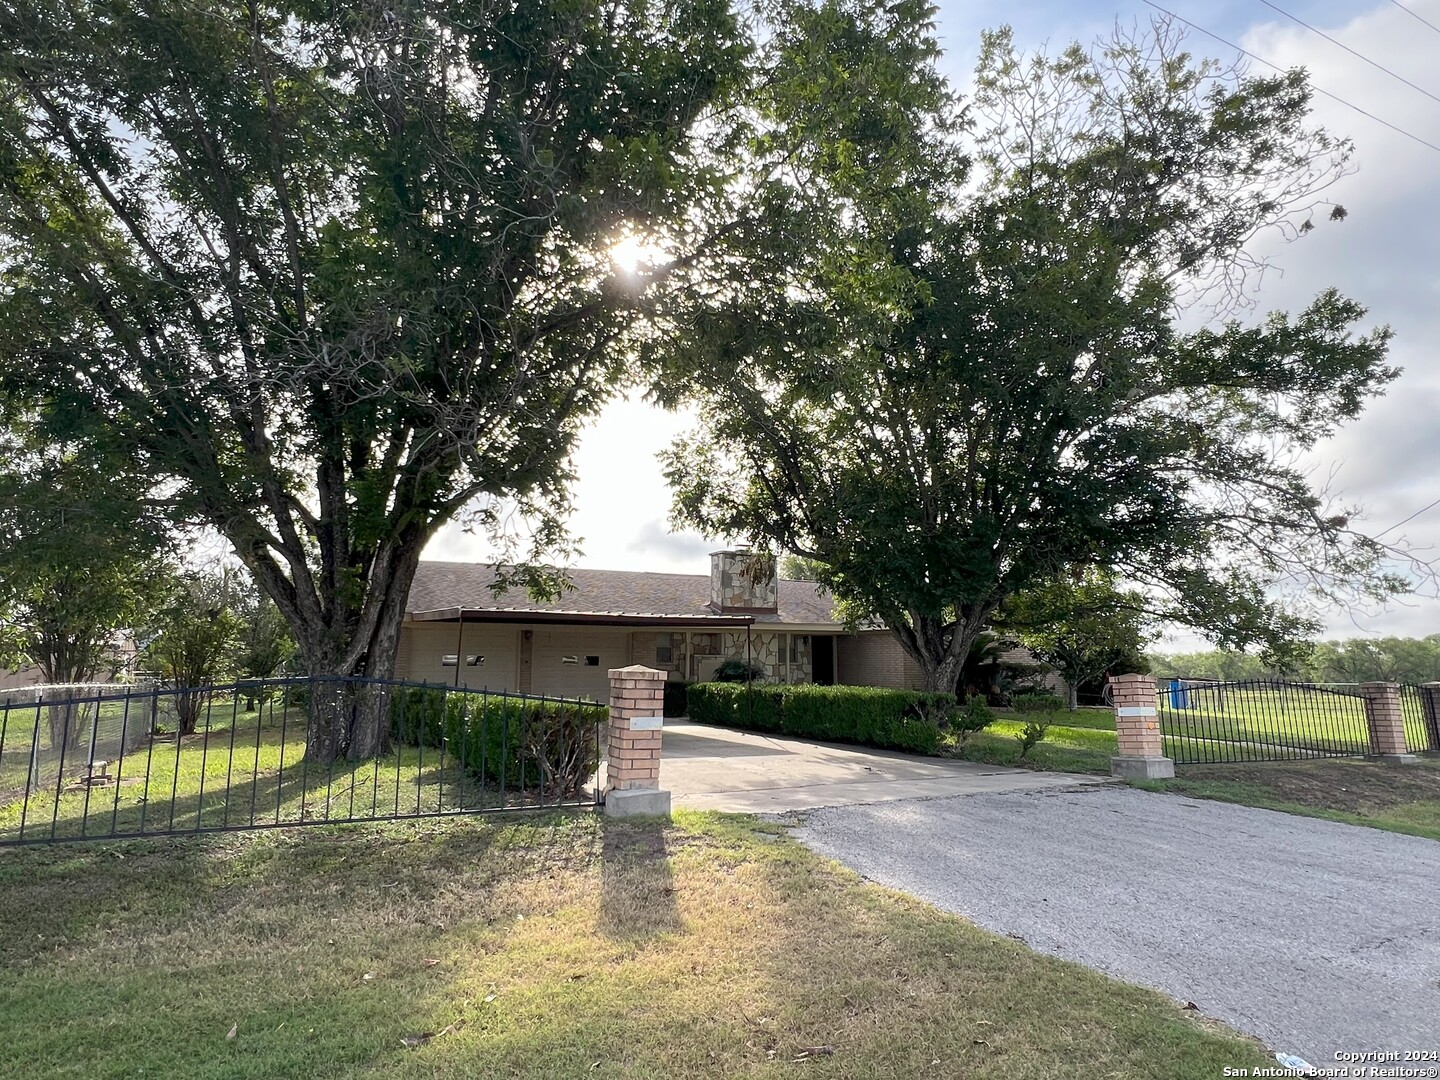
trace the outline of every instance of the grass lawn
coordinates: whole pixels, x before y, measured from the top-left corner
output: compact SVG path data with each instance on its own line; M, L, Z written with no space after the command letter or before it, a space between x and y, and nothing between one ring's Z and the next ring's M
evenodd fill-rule
M1067 1077L1206 1078L1267 1061L1260 1048L1159 996L1054 959L861 879L753 819L681 813L674 824L611 821L595 815L449 820L0 851L0 1075L35 1077L539 1077Z
M1020 744L1016 738L1024 728L1027 717L1002 713L983 731L972 736L962 745L951 745L950 752L960 759L998 765L1024 767L1044 771L1107 774L1117 746L1113 713L1109 710L1078 710L1074 712L1063 711L1044 715L1039 718L1051 722L1044 741L1033 747L1024 760L1020 759Z
M1336 759L1295 762L1185 766L1175 780L1135 783L1139 787L1261 807L1383 829L1440 840L1440 759L1426 758L1417 765L1400 766L1358 759Z
M456 757L433 747L393 744L393 753L370 762L317 764L305 758L305 713L273 706L248 711L227 697L205 711L200 731L177 742L173 733L153 739L143 736L122 756L110 756L108 770L114 784L89 788L74 781L85 752L44 750L32 764L36 709L13 711L0 741L0 841L27 837L140 836L260 824L384 818L397 814L425 814L532 803L540 795L478 781L474 773L460 768ZM551 792L544 800L553 805L559 801ZM566 801L586 801L584 792ZM532 769L526 786L537 779Z

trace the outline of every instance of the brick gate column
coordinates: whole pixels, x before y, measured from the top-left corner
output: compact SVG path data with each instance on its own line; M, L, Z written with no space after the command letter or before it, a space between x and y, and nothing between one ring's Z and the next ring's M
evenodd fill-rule
M1384 760L1397 763L1417 763L1419 758L1407 752L1401 703L1398 684L1391 682L1369 682L1361 684L1372 753Z
M659 790L658 776L660 767L664 685L667 675L663 671L635 665L609 671L610 691L605 812L611 816L669 815L671 807L670 792Z
M1115 713L1118 753L1111 761L1112 775L1125 778L1144 779L1172 778L1174 774L1174 761L1163 756L1158 722L1155 679L1150 675L1126 674L1112 677L1113 703Z

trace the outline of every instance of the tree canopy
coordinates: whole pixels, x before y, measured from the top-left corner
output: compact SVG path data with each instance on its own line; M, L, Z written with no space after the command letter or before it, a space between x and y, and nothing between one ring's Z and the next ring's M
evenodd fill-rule
M574 432L614 387L649 279L615 269L609 247L625 230L644 232L679 219L714 180L701 152L745 67L746 39L726 0L446 0L331 6L275 0L176 0L78 7L9 0L0 5L0 388L37 402L52 434L105 440L153 481L175 518L218 530L283 615L310 673L391 675L405 600L422 547L439 525L461 514L475 527L500 530L509 507L534 515L537 550L557 544ZM308 752L366 757L383 746L386 718L379 712L356 724L316 715Z
M46 683L83 683L111 675L122 666L121 638L141 627L162 599L170 571L164 557L170 544L165 524L145 498L147 484L115 468L115 461L72 445L50 445L19 419L0 432L0 668L33 665Z
M1302 311L1249 318L1238 308L1261 268L1245 245L1268 229L1296 235L1311 228L1324 188L1344 169L1351 147L1308 123L1310 90L1303 71L1262 78L1191 57L1163 22L1139 39L1118 35L1095 50L1022 57L1004 31L985 36L972 101L963 106L938 77L930 5L823 0L794 6L790 32L778 35L759 148L787 162L752 192L770 232L729 255L729 286L712 286L659 353L670 400L696 402L701 424L666 459L677 524L772 544L824 566L823 581L850 613L884 620L936 689L949 689L973 639L1009 595L1094 567L1144 590L1155 612L1233 646L1293 639L1312 627L1305 608L1278 600L1272 586L1285 574L1383 596L1401 584L1382 569L1382 551L1312 487L1293 459L1353 416L1397 374L1386 362L1387 328L1363 329L1364 306L1328 289ZM1219 304L1229 314L1194 328L1197 303Z
M1373 681L1390 681L1415 684L1440 681L1440 633L1420 638L1389 637L1330 640L1311 643L1277 663L1259 656L1227 650L1185 653L1153 653L1151 657L1157 676L1230 681L1257 679L1295 679L1332 683L1359 683Z
M1069 707L1075 708L1080 691L1093 692L1106 674L1149 670L1143 651L1152 637L1144 596L1137 591L1119 588L1111 574L1093 569L1076 579L1069 576L1038 584L1006 598L992 623L999 631L1023 644L1037 659L1057 671L1069 687Z

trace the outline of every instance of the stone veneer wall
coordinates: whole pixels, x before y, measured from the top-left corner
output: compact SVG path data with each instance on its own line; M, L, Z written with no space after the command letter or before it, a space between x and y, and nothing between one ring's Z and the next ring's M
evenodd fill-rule
M778 604L778 583L774 558L765 553L754 553L746 551L724 551L711 554L711 602L722 611L734 610L747 611L776 611Z

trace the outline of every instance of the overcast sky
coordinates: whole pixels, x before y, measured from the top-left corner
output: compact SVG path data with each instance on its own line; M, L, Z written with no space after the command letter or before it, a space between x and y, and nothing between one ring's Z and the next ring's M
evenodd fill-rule
M1297 310L1330 284L1370 307L1372 323L1389 323L1396 333L1390 360L1406 369L1389 393L1318 453L1313 466L1346 501L1364 506L1367 532L1378 533L1440 497L1440 155L1323 96L1317 96L1315 114L1331 131L1353 137L1355 170L1330 193L1350 214L1342 224L1324 223L1302 241L1273 250L1280 271L1268 276L1257 299L1256 317L1271 309ZM697 535L668 530L669 494L655 457L690 421L631 400L613 402L586 431L577 451L578 483L571 526L583 549L577 564L585 567L707 573L706 555L717 544ZM1256 0L1156 0L1171 11L1277 65L1308 67L1314 85L1440 147L1440 105ZM942 1L940 29L948 73L958 87L967 86L982 29L1009 22L1021 47L1060 47L1074 38L1089 43L1120 21L1148 21L1153 10L1139 0L1115 8L1085 0L1031 3ZM1440 98L1440 36L1390 0L1274 0L1278 6ZM1423 635L1440 631L1440 601L1428 595L1393 604L1386 610L1331 612L1328 630L1333 637L1373 634ZM480 542L451 526L426 549L429 558L483 560L490 553ZM1385 536L1440 554L1439 505ZM1187 44L1191 51L1231 61L1234 51L1192 30ZM1399 0L1439 27L1440 0ZM1174 635L1162 647L1184 648L1200 644L1190 635Z

